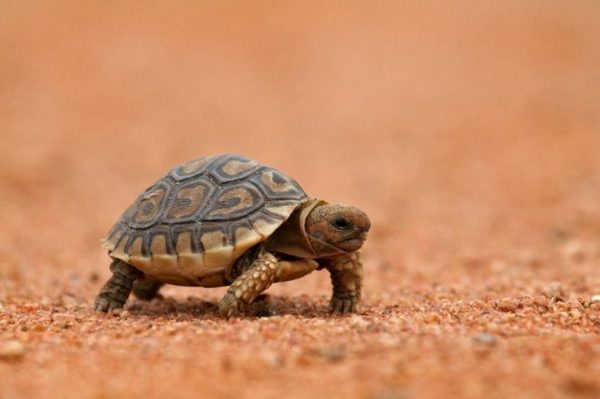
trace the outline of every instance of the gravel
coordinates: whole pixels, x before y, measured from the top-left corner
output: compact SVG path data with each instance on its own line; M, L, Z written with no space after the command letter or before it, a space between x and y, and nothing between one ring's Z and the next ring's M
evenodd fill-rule
M0 344L0 360L6 361L21 360L25 354L25 346L21 342L14 340L10 340Z

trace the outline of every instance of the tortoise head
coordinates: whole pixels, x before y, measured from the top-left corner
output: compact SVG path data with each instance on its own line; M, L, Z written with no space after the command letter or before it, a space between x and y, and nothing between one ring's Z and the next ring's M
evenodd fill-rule
M306 232L311 241L313 249L319 254L324 256L328 256L336 254L352 252L360 249L367 237L367 233L370 228L370 221L368 217L364 212L357 208L352 206L337 204L324 204L315 207L307 216L305 226Z

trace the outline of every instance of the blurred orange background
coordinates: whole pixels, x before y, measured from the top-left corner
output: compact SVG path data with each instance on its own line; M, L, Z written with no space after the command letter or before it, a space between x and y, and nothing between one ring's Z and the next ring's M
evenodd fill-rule
M384 239L423 229L442 229L452 223L470 224L475 237L500 217L502 229L511 230L511 223L519 224L521 207L536 206L532 216L536 222L547 223L547 213L577 193L580 209L598 215L600 204L594 186L598 184L600 108L600 9L595 1L514 1L494 5L473 1L451 2L211 2L32 2L6 1L0 14L0 129L4 151L0 164L3 220L21 226L18 241L31 241L31 228L41 235L39 224L54 225L53 238L63 222L69 224L78 247L92 235L101 237L128 201L173 164L203 155L221 152L241 152L292 174L314 196L361 205L373 216L375 226L386 226ZM4 242L16 233L3 230Z

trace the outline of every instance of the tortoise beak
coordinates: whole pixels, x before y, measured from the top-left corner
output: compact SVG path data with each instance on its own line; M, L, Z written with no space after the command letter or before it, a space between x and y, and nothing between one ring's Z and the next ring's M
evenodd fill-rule
M350 237L340 241L336 243L336 246L346 251L355 251L361 248L367 238L367 231L361 231L357 229Z
M361 248L364 242L362 239L358 238L352 238L354 239L350 239L343 241L337 243L336 246L337 247L345 251L352 252L357 250Z

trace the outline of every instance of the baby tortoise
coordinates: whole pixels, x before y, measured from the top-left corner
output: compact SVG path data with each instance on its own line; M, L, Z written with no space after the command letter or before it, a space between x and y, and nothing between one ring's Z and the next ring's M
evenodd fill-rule
M219 305L219 313L227 318L251 302L273 283L300 278L315 270L325 268L330 272L333 289L330 305L331 312L347 313L355 311L361 292L363 273L359 250L366 239L370 224L368 216L356 207L334 204L308 197L296 182L279 171L239 155L226 154L198 159L177 166L138 197L113 227L102 244L113 260L110 266L113 275L102 288L95 301L95 310L106 312L123 307L131 291L140 299L153 299L163 284L209 287L230 286Z

